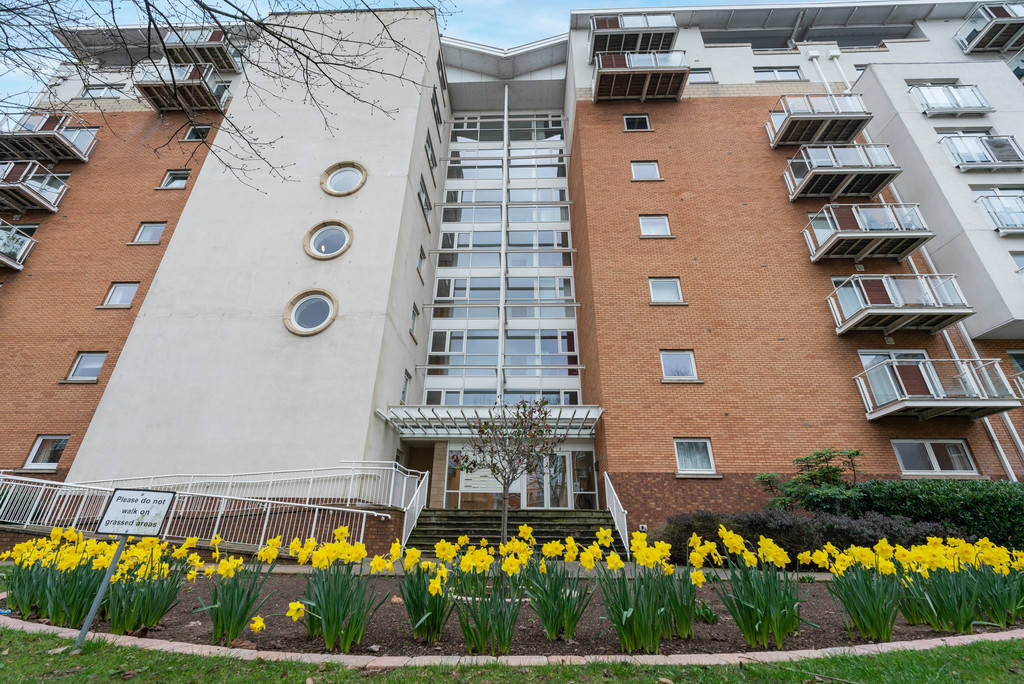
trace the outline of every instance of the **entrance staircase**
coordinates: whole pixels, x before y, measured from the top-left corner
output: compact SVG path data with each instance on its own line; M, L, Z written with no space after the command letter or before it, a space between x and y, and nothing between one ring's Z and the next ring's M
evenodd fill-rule
M625 559L625 547L615 527L613 518L609 510L513 510L509 512L508 527L509 537L518 535L519 524L527 524L533 528L533 535L538 545L572 536L579 545L585 546L594 541L599 528L612 529L614 542L612 549ZM406 545L419 549L427 556L432 556L434 545L442 539L454 543L459 536L467 535L475 546L483 536L490 544L497 545L500 533L501 510L428 509L423 509Z

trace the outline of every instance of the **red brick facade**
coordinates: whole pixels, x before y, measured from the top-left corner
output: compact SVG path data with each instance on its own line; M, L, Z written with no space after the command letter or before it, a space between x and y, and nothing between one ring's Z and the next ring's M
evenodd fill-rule
M890 438L965 438L981 473L996 480L1006 475L981 422L962 418L885 418L869 423L853 378L863 370L857 350L926 350L932 358L950 358L942 336L914 331L896 332L890 346L879 331L837 335L825 299L834 289L829 277L856 274L853 260L811 262L801 231L825 201L789 201L782 174L793 149L771 149L763 126L767 113L778 97L688 97L679 102L577 103L570 172L577 285L584 404L600 404L605 411L598 427L596 447L600 468L608 471L634 524L655 525L674 513L706 509L725 511L755 510L763 506L764 494L752 479L760 471L792 471L792 459L823 447L863 449L862 472L873 478L900 476ZM710 438L718 479L677 478L673 438ZM662 384L660 349L694 350L699 384ZM686 306L651 306L648 277L679 277ZM640 238L639 214L668 214L672 239ZM662 181L631 181L630 160L658 160ZM890 259L866 260L865 273L911 273L910 264ZM649 113L652 132L624 132L624 113ZM1009 461L1021 472L1021 455L1008 451Z
M39 241L20 272L0 268L0 419L5 435L0 444L0 468L22 468L39 433L71 435L56 474L61 480L66 475L157 269L208 150L200 142L179 142L187 127L184 115L139 111L82 114L88 124L99 127L97 143L88 162L64 162L53 168L58 172L69 172L68 189L56 215L41 210L16 218L6 213L0 217L16 224L40 224L34 236ZM60 384L68 375L79 351L108 352L96 384ZM130 309L100 309L112 282L140 282ZM126 245L134 240L142 222L167 222L158 245ZM168 169L192 170L185 190L157 190Z

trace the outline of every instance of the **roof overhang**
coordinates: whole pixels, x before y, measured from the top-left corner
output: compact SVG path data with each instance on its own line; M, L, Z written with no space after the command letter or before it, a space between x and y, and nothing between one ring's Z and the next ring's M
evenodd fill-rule
M412 439L434 438L438 439L467 438L474 434L473 425L486 421L502 421L501 408L492 406L389 406L386 412L377 411L403 438ZM598 421L603 412L602 407L590 405L586 406L549 406L547 422L553 425L559 434L571 439L592 438Z

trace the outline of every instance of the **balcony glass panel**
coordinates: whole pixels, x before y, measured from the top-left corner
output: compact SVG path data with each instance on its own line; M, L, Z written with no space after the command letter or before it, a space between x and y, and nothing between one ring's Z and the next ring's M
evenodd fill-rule
M856 378L864 392L868 410L873 410L895 401L930 400L943 400L954 404L967 400L1012 400L1016 397L1010 384L1001 371L998 360L990 359L927 359L921 354L906 353L894 355L901 358L892 358L888 355L864 354L861 359L867 369Z
M995 164L1018 165L1024 163L1024 155L1017 144L1013 136L954 135L943 137L943 143L957 165L987 164Z
M932 111L946 111L955 112L959 110L980 110L989 109L990 105L977 86L971 85L947 85L925 86L913 86L912 92L919 105L927 112Z
M998 228L1017 228L1024 229L1024 196L1002 195L989 195L978 198Z
M0 253L4 256L18 264L22 264L35 243L35 240L11 225L4 222L0 222Z

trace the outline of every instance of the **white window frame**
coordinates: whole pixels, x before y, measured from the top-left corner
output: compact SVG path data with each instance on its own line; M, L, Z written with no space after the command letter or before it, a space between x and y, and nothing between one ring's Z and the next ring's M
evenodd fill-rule
M140 283L138 282L124 281L126 282L113 282L110 287L102 305L105 308L129 308L133 305L134 297L137 293ZM131 300L127 304L121 303L111 303L111 300L116 289L120 286L126 286L128 285L134 285L135 289L132 294Z
M682 475L691 474L712 474L716 473L714 457L710 439L704 438L673 438L673 451L677 468L677 473ZM678 446L679 443L703 443L706 445L710 468L708 469L694 469L684 470L680 468Z
M432 170L437 167L438 163L434 149L431 136L429 131L427 131L425 142L425 150L429 166Z
M424 216L429 222L430 214L432 210L432 204L430 200L428 190L424 178L420 175L419 183L418 196L422 211Z
M631 170L632 180L637 181L650 181L663 180L660 174L660 166L657 160L634 160L630 162L631 166ZM653 165L656 176L648 178L646 177L638 177L637 172L638 168L644 168L647 165Z
M935 439L894 439L890 440L897 462L902 474L914 476L942 477L971 476L979 475L976 464L965 439ZM932 447L933 443L954 443L962 446L968 460L972 466L972 470L940 470ZM926 453L934 468L933 470L905 470L896 447L898 443L924 444Z
M189 169L172 169L167 171L163 180L160 186L161 189L174 189L178 190L186 188L191 173ZM179 177L182 181L181 185L177 185Z
M79 352L66 380L85 382L96 382L105 362L108 352ZM97 357L102 356L102 360L96 376L76 376L76 373L85 357Z
M1014 374L1019 373L1024 373L1024 349L1007 349L1006 352L1014 370Z
M460 277L458 278L438 278L435 284L434 295L436 299L444 302L465 300L469 300L470 284L470 277ZM457 280L466 280L465 295L460 297L454 294L455 284ZM439 296L439 284L444 281L449 281L449 289L452 294L448 296Z
M186 141L197 142L202 142L206 140L212 130L212 125L206 124L191 124L182 140ZM201 135L199 135L200 130L206 131Z
M413 304L412 309L411 315L409 332L415 337L416 333L416 326L420 313L420 312L416 304Z
M698 69L691 69L688 78L688 83L714 83L716 82L711 68L700 68ZM702 80L700 79L694 80L694 74L705 74L708 76L707 80Z
M167 222L142 222L132 243L129 244L159 244L163 232L166 228ZM160 226L160 234L156 240L146 240L140 239L147 227Z
M435 86L432 94L431 101L432 111L435 122L439 128L442 124L443 120L437 95L437 90Z
M624 127L624 131L628 132L649 131L653 130L650 123L650 119L648 114L644 113L645 114L627 114L623 115ZM628 124L630 119L642 119L645 125L643 128L630 128Z
M682 303L683 299L679 277L648 277L652 305L653 304L670 303ZM671 282L675 285L677 297L672 299L657 299L655 295L655 290L654 285L656 282L661 283Z
M83 87L82 94L78 97L88 99L117 99L123 97L123 89L127 87L126 84L88 84ZM99 94L93 94L89 92L95 90L99 90Z
M400 397L400 404L406 404L408 396L408 392L412 378L408 370L404 371L403 382Z
M805 80L799 66L780 66L776 67L754 67L755 82L793 82ZM794 71L797 78L779 78L784 73L789 73ZM763 78L763 76L771 74L772 78Z
M39 434L37 437L23 468L27 470L35 469L38 470L56 470L60 461L60 457L56 462L50 463L37 463L33 462L39 452L39 450L45 440L65 440L64 449L61 450L61 456L67 447L67 443L70 439L70 435L63 434L59 435L55 434Z
M640 231L640 235L646 237L671 237L672 235L668 216L663 214L654 214L650 215L639 215ZM645 228L645 219L647 219L649 223L663 218L665 231L664 233L658 232L648 232Z
M661 349L659 352L659 359L661 364L662 374L662 380L668 382L683 382L697 380L699 379L698 373L696 367L694 350L676 349ZM691 375L666 375L666 372L664 363L666 354L685 355L689 357L693 374Z
M426 261L426 254L424 250L421 245L418 253L416 270L422 278L422 268Z

